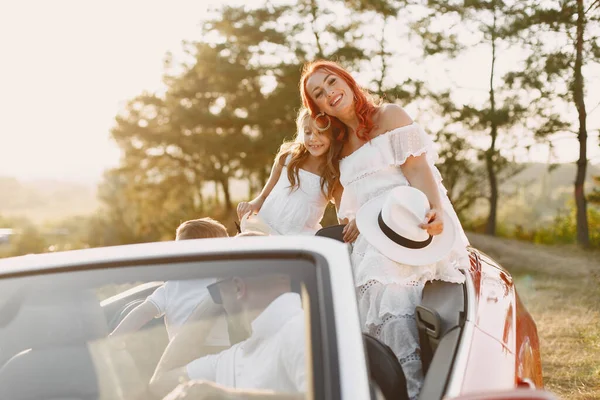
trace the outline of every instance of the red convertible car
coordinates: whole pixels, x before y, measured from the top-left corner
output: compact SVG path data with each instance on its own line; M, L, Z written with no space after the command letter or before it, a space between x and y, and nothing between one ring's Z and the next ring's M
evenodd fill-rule
M232 239L209 239L154 243L18 257L0 260L0 398L5 400L64 399L128 399L159 398L149 390L148 383L167 343L164 320L156 318L139 330L117 337L108 335L130 311L166 281L189 282L211 280L224 275L259 276L276 273L290 276L290 293L300 298L306 326L303 343L297 344L304 353L306 385L302 392L306 399L406 399L405 380L397 359L388 347L371 337L361 333L354 286L347 245L323 237L248 237ZM553 399L543 389L538 338L535 323L519 299L510 274L482 252L470 249L471 265L463 285L440 282L427 283L417 312L425 380L420 399ZM265 360L245 368L268 369L271 361Z

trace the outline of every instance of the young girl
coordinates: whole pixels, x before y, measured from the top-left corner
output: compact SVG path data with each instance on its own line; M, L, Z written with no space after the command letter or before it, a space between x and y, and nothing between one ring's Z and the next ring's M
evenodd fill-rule
M297 134L295 140L282 145L276 157L269 179L258 197L248 202L238 203L237 212L240 220L249 212L256 214L277 234L283 235L306 234L312 235L321 228L320 222L328 202L341 197L341 188L338 182L339 174L337 164L341 144L335 139L344 127L326 126L318 127L306 109L301 109L297 119Z
M459 283L465 280L458 267L468 267L467 240L441 182L441 177L434 165L437 156L431 140L419 126L412 121L402 108L394 104L376 104L356 82L350 74L334 62L318 61L305 66L300 85L303 104L315 115L343 122L350 131L340 154L340 182L344 189L338 214L341 220L349 221L344 230L344 241L354 242L352 260L363 329L387 344L397 356L406 376L409 396L413 399L418 396L423 379L420 351L414 309L420 302L425 281L436 279ZM442 254L440 261L425 265L413 264L409 258L403 263L395 261L400 250L392 246L390 251L396 250L394 254L384 254L359 233L355 221L359 209L371 201L393 193L394 188L408 185L420 190L429 200L430 209L420 225L431 237L441 234L444 228L443 213L450 215L447 228L455 227L454 237L458 238L449 254Z

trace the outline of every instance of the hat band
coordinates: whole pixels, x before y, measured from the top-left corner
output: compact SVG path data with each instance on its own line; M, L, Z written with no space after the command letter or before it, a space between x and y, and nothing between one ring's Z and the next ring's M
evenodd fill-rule
M391 240L397 244L407 248L414 249L420 249L424 248L429 245L432 241L433 237L429 234L429 238L424 241L414 241L404 237L398 234L394 231L383 221L381 211L378 215L378 223L380 228L385 235Z

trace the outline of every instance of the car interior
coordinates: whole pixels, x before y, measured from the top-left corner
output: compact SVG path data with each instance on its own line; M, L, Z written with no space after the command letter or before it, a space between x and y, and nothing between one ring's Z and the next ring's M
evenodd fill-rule
M99 394L96 375L88 346L89 342L105 337L108 333L103 312L94 294L87 290L67 293L48 289L28 293L11 323L1 330L2 356L14 356L2 360L0 371L0 399L64 399L73 398L85 400L97 399ZM75 375L79 379L72 379Z
M420 395L421 399L433 399L442 398L445 391L458 344L460 339L466 308L466 293L464 285L440 281L426 282L423 292L422 303L416 308L416 315L421 347L421 356L425 378L424 385ZM406 381L398 360L391 349L377 339L365 333L363 336L366 349L371 380L377 385L386 399L407 399ZM343 242L342 232L344 225L337 225L324 228L318 231L315 235ZM471 262L476 262L475 255L471 254Z

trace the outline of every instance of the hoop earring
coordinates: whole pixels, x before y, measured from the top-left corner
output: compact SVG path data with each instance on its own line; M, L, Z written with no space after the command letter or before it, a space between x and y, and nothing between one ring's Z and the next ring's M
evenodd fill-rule
M315 116L315 122L320 117L327 117L328 122L327 126L323 128L319 127L318 123L315 123L316 128L320 131L322 132L328 130L331 126L331 120L329 116L323 112L320 113Z

